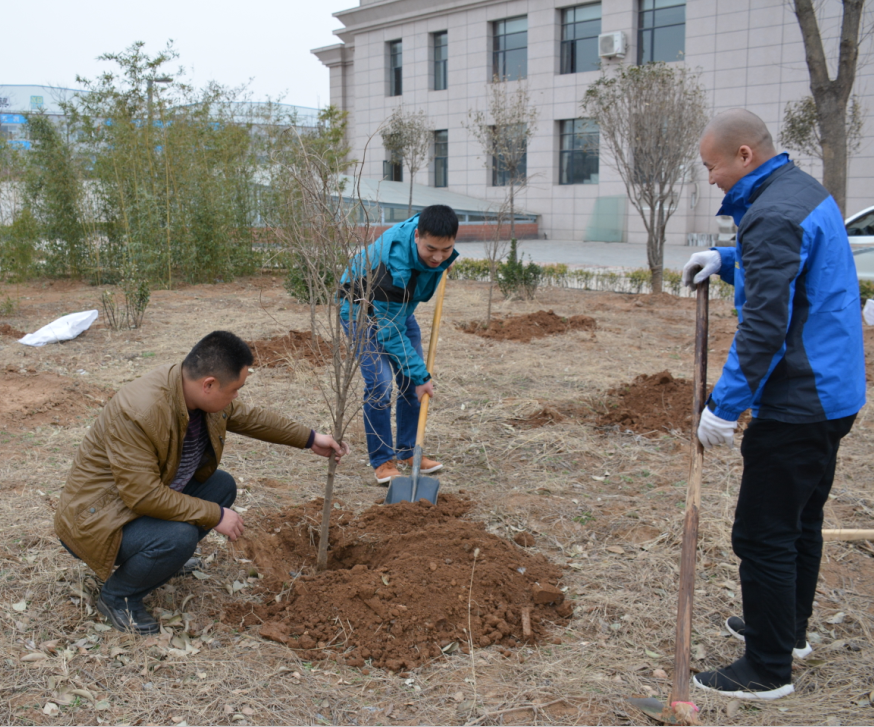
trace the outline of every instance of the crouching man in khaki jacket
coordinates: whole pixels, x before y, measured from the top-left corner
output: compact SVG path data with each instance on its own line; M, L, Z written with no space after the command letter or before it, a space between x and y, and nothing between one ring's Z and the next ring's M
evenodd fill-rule
M270 411L235 401L246 380L253 357L247 344L231 332L215 331L197 343L181 364L165 365L122 387L101 412L79 448L60 499L54 522L57 535L69 551L83 560L105 581L96 606L115 629L142 634L157 633L160 626L143 605L143 597L175 576L194 553L197 544L212 528L234 541L243 533L243 519L231 508L236 496L236 481L219 467L227 431L274 443L311 450L320 456L342 458L349 446Z

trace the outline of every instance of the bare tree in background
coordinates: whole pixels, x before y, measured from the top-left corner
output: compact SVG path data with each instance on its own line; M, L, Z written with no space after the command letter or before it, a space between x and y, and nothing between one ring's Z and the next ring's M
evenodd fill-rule
M409 178L409 189L408 216L412 215L412 199L415 174L429 164L434 154L434 132L433 125L423 110L409 111L402 106L397 107L380 132L385 149L399 159L408 172Z
M485 156L484 166L493 171L495 182L505 181L508 191L508 212L510 219L510 237L515 240L515 198L517 190L523 188L528 180L526 159L528 142L536 131L538 110L530 101L527 82L503 82L496 76L488 87L488 111L469 110L467 122L462 124L480 144Z
M600 127L600 147L607 152L606 162L618 172L626 188L629 199L642 218L647 232L647 257L652 276L652 293L662 293L663 264L666 225L677 208L684 177L697 158L699 138L707 122L705 94L697 75L685 68L675 68L662 63L651 63L641 66L622 67L611 78L605 74L589 87L581 104L584 115L594 120Z
M329 412L331 432L336 441L342 441L350 423L363 404L356 390L360 362L356 331L366 330L371 291L367 275L354 276L347 291L357 304L345 320L349 327L347 331L341 320L342 295L338 295L338 284L351 259L362 249L361 242L369 240L371 226L367 207L362 203L359 189L361 164L355 164L350 180L340 176L350 164L330 146L326 148L301 135L298 153L290 160L285 160L285 170L292 180L286 202L293 210L284 216L285 224L275 230L280 242L300 267L310 311L313 352L324 360L325 365L314 369L316 383ZM331 455L328 462L317 562L317 570L327 569L330 521L336 466L336 460ZM365 264L362 274L370 267Z
M828 62L824 48L817 16L817 3L813 0L793 0L793 8L801 30L810 81L810 87L815 107L823 171L823 186L831 193L844 215L846 204L848 156L852 146L848 139L848 107L851 97L857 70L863 13L865 0L842 0L843 7L837 64L837 74L833 80L829 75Z
M489 328L492 312L493 291L496 283L499 265L507 253L509 246L509 241L504 239L503 232L505 222L509 213L510 205L509 195L507 196L496 209L488 211L485 225L487 229L489 223L494 223L490 237L484 239L484 249L489 267L489 287L486 317L484 327Z

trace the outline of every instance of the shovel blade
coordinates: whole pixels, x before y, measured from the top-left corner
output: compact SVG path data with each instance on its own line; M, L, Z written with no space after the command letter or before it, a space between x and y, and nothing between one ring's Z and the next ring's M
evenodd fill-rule
M413 501L413 482L412 477L396 477L391 482L383 504L393 504L405 501ZM436 478L419 476L416 492L416 500L425 499L436 505L440 483Z
M664 724L679 724L677 717L673 710L665 705L657 699L652 697L645 698L629 698L628 701L634 706L654 720Z

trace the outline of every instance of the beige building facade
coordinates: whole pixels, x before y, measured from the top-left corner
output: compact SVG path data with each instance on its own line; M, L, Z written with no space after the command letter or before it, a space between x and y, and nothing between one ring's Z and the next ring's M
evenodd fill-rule
M512 84L524 77L540 115L527 152L528 186L521 193L517 206L539 217L540 231L551 239L591 241L646 240L639 214L626 202L624 185L605 157L597 159L580 140L596 131L581 117L580 102L588 86L612 66L656 60L681 63L700 71L712 114L731 107L745 107L762 117L777 141L786 104L811 94L800 31L786 0L606 0L587 4L566 0L361 0L360 6L334 14L346 27L335 32L342 42L312 51L330 69L331 103L350 113L349 140L354 158L364 161L363 176L377 179L393 173L377 130L397 106L425 110L435 128L435 162L416 176L415 182L499 203L507 192L493 166L464 126L470 109L485 110L487 86L498 72ZM668 243L683 243L690 233L717 234L716 214L723 194L709 185L702 166L686 182L669 230ZM847 214L874 205L874 127L867 121L861 148L850 162ZM841 10L840 0L824 0L821 21L827 48L834 51ZM861 64L854 89L867 113L874 109L874 66ZM805 170L820 178L819 162L792 154Z

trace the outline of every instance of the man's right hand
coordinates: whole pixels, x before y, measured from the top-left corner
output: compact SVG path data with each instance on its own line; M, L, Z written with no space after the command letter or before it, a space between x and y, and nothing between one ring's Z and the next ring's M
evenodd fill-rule
M435 398L434 397L434 390L433 379L423 384L416 386L415 391L418 401L421 402L424 394L428 394L431 399Z
M239 536L242 535L244 528L243 521L239 514L230 508L223 508L223 516L219 524L214 527L215 531L227 537L231 541L236 541Z
M719 253L715 250L708 250L694 253L684 267L682 275L684 284L689 287L693 288L707 279L713 274L718 273L722 265L722 259Z

